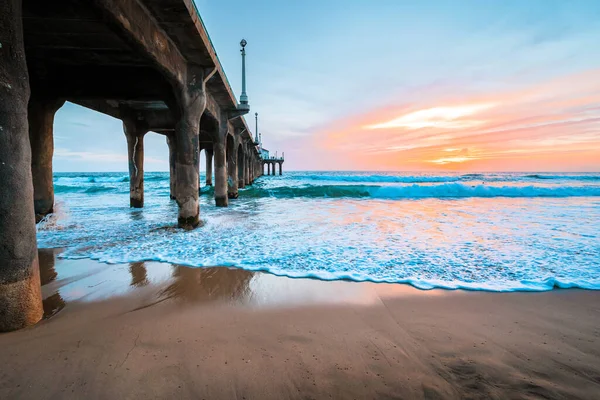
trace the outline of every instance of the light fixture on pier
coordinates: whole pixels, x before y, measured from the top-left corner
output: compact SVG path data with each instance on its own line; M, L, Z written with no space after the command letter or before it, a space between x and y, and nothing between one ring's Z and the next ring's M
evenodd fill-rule
M260 144L258 134L258 114L256 111L255 116L255 134L254 145L257 146Z
M249 110L250 108L248 101L248 97L246 93L246 82L245 59L246 54L245 51L245 46L247 45L247 41L243 38L240 43L241 48L242 62L242 92L240 96L240 104L238 105L238 109Z

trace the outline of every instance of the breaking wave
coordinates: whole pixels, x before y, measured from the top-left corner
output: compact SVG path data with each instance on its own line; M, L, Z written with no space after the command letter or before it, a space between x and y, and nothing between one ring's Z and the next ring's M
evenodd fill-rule
M536 174L524 175L525 178L545 180L572 180L595 181L600 181L600 175L569 175L565 174L561 175L554 175Z
M89 193L87 194L96 193L109 192L113 191L117 191L120 189L115 187L109 186L96 185L90 186L80 186L58 185L54 184L54 190L56 194L63 193Z
M54 182L63 183L108 183L129 182L129 176L61 176L54 179Z
M299 187L285 187L265 188L253 187L242 191L244 196L255 197L267 197L290 198L298 197L313 198L377 198L381 199L426 198L457 198L480 197L488 198L495 197L569 197L600 196L600 187L565 186L561 187L516 186L469 185L461 183L446 183L437 185L417 185L417 184L398 186L354 185L307 185Z

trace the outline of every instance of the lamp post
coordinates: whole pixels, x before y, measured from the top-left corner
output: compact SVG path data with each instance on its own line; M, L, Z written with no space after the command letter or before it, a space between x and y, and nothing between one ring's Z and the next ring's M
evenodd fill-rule
M258 145L260 144L258 134L258 114L256 111L255 116L255 136L254 145Z
M242 63L242 92L240 96L240 101L241 105L248 106L248 97L246 93L246 84L245 61L245 55L246 57L245 48L246 44L247 46L247 41L243 38L240 43L241 47Z

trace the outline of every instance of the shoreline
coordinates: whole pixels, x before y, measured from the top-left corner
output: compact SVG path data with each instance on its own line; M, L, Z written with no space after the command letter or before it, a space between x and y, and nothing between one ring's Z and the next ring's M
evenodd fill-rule
M332 277L326 277L311 273L304 275L286 273L262 267L254 269L241 266L228 265L214 266L201 266L181 264L176 264L166 261L148 260L120 262L109 262L90 257L75 257L62 259L72 261L85 260L107 266L137 264L162 264L195 269L222 268L242 270L255 274L266 274L281 278L304 280L313 280L325 282L343 282L363 284L390 285L405 285L420 291L440 290L447 291L459 291L501 293L515 293L520 292L531 293L546 292L556 290L572 289L596 291L600 290L600 282L588 282L584 285L554 277L549 277L541 281L494 281L490 283L478 283L458 282L454 285L441 281L435 282L413 278L408 278L396 281L392 281L353 277L345 275ZM38 250L42 252L51 252L59 255L65 248L43 248ZM523 285L518 288L514 285Z
M0 362L5 365L0 382L0 398L204 398L208 399L355 398L595 398L600 391L600 292L572 289L533 293L500 293L434 290L424 291L405 285L322 281L274 277L268 274L220 267L202 269L173 266L169 268L151 263L123 266L102 264L89 260L58 260L41 251L42 274L45 301L58 294L64 308L32 328L0 335ZM87 274L75 273L85 268Z

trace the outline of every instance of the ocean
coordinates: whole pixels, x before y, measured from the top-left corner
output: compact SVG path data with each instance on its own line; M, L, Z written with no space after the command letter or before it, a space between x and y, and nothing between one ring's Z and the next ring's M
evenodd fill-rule
M421 289L443 288L494 291L544 291L560 288L600 289L600 173L477 173L464 174L446 173L284 172L284 176L262 176L253 185L239 190L239 199L231 199L228 208L215 208L212 187L205 187L201 175L200 215L203 225L194 231L177 230L177 205L169 196L169 175L165 172L145 172L145 208L129 209L129 183L127 173L56 173L54 177L56 212L37 224L38 247L43 248L65 248L58 257L69 259L89 258L110 264L155 261L194 267L227 266L296 278L382 282L408 284Z

